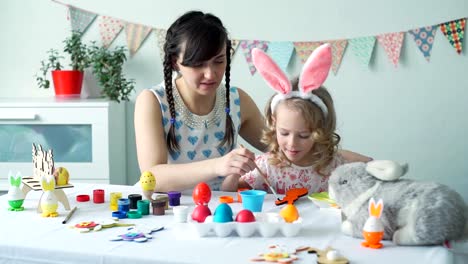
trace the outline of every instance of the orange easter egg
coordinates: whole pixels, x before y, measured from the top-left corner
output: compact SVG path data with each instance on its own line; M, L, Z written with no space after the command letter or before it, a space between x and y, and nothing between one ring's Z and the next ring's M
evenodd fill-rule
M296 207L292 204L289 204L282 208L279 214L287 223L291 223L295 221L299 218L299 213Z

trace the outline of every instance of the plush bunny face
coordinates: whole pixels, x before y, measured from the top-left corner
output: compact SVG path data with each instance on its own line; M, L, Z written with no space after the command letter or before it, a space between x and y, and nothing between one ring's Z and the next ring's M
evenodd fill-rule
M334 199L340 206L348 204L357 197L371 188L378 181L375 177L371 175L366 172L366 164L361 162L351 163L343 165L337 168L331 175L329 179L329 190L330 198Z

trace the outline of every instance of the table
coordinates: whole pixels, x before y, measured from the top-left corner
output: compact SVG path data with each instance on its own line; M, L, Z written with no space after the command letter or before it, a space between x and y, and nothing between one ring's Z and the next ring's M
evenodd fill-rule
M199 238L188 223L174 223L172 210L167 210L164 216L146 216L141 219L124 219L120 222L149 226L165 225L165 230L153 234L154 238L144 243L121 241L114 242L109 240L110 237L125 233L127 227L116 227L102 230L98 232L81 233L66 226L84 221L94 221L111 218L111 212L109 208L109 192L120 191L125 196L135 193L141 193L140 187L134 186L87 184L81 183L72 188L64 190L70 201L71 207L79 207L67 224L61 224L67 213L60 203L58 211L60 215L56 218L43 218L35 211L42 191L30 192L24 202L25 211L19 212L8 211L7 195L0 196L0 263L120 263L124 264L133 263L254 263L249 260L268 250L268 246L275 244L285 245L291 249L305 245L323 249L329 246L336 248L353 263L451 263L468 260L455 258L451 251L441 246L419 247L398 247L388 241L384 241L384 248L379 250L364 248L360 245L361 240L342 235L339 228L341 219L338 211L318 209L305 196L295 203L304 221L302 229L298 236L287 238L279 233L275 237L265 238L257 234L246 239L235 235L224 238L214 236ZM104 189L106 202L102 204L93 204L91 192L95 189ZM274 196L266 195L263 211L278 212L281 207L274 206ZM315 255L303 252L299 254L300 260L293 263L314 263ZM213 192L209 206L213 213L217 205L219 196L234 193ZM195 207L190 193L184 193L180 204ZM90 194L91 201L83 203L76 202L75 197L79 194ZM234 214L243 208L240 203L232 203Z

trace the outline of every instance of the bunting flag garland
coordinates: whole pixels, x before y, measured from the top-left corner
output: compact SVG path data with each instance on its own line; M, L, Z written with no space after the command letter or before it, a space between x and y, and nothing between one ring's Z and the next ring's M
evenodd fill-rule
M120 20L107 16L101 16L100 18L99 29L100 34L102 43L105 48L108 48L124 27L124 23Z
M284 42L269 42L268 47L268 52L270 56L278 65L285 73L286 71L291 58L294 51L294 45L292 42L286 41L282 41Z
M435 35L436 34L437 26L426 26L428 27L424 27L408 31L409 34L412 35L414 40L420 51L421 51L428 62L430 61L430 57Z
M71 25L73 31L78 32L84 34L89 27L96 18L97 14L92 13L75 7L73 6L68 6L69 10Z
M458 54L462 54L466 18L461 18L435 25L422 27L402 32L398 32L348 39L290 42L292 41L275 41L245 40L231 39L231 61L240 45L241 47L251 74L254 75L256 71L251 58L251 50L256 47L268 52L272 58L276 61L281 69L286 72L294 51L303 64L315 49L327 41L332 47L332 64L331 68L335 75L337 74L348 45L361 64L368 67L377 41L384 49L391 63L396 67L398 66L400 55L405 33L410 34L426 60L430 61L432 49L438 26L450 43L455 49ZM99 31L103 47L108 48L112 43L125 28L127 46L131 57L135 55L153 29L156 36L156 42L161 60L164 61L164 46L167 30L144 25L131 23L117 18L97 14L56 0L51 0L67 7L72 30L84 34L99 15Z
M386 52L388 57L395 67L399 66L398 65L400 53L403 42L404 36L404 32L398 32L396 33L392 33L377 35L377 39L379 43L383 46Z
M240 41L235 39L231 39L231 62L233 58L235 53L236 52L239 45Z
M466 21L464 17L463 19L460 19L440 24L441 31L442 31L445 36L446 36L450 43L456 50L458 54L461 54L464 35L465 25Z
M302 63L305 63L308 58L313 51L314 50L322 44L322 42L293 42L295 49L296 53L299 57L300 58Z
M250 71L251 75L255 75L256 70L255 66L253 64L251 56L251 52L253 48L258 48L266 52L268 48L267 42L266 41L254 40L241 40L239 44L242 49L247 63Z
M166 36L167 30L163 29L158 29L157 27L154 31L156 35L157 45L158 45L161 61L164 61L165 55L164 51L164 47Z
M333 40L331 41L324 41L329 43L331 43L330 44L332 48L332 70L336 76L339 67L341 63L343 55L345 51L348 41L346 40Z
M369 37L363 37L350 39L349 42L350 49L352 50L354 54L364 66L368 66L374 49L375 43L375 37L371 36L367 36Z
M130 23L126 23L125 29L127 40L127 44L129 48L130 54L130 56L133 56L137 51L140 47L141 45L148 36L152 29L151 27L143 25Z

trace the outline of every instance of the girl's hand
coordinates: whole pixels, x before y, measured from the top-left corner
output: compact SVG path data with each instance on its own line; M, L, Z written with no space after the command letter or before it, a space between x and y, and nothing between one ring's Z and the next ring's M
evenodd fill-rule
M217 159L215 167L215 174L219 176L225 176L234 174L240 176L255 169L255 157L254 153L244 148L238 148L233 150L224 156Z

